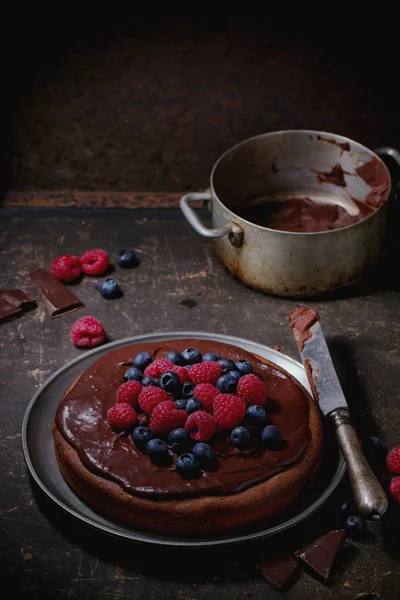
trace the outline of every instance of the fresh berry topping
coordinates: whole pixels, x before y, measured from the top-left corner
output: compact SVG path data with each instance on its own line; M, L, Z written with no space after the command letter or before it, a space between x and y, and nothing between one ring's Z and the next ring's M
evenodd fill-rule
M202 442L197 442L193 447L192 452L196 458L200 466L206 467L214 464L216 460L216 456L214 451L209 444Z
M197 349L193 348L186 348L182 353L182 355L185 361L185 364L193 364L198 363L202 361L202 356L200 352Z
M135 380L129 380L119 386L117 390L116 397L116 403L125 402L135 407L137 406L138 402L138 398L142 388L141 384Z
M186 410L186 408L188 400L184 399L179 399L175 401L176 407L180 410Z
M133 366L137 368L141 371L144 372L144 370L154 361L149 353L144 351L137 354L134 358L132 362Z
M194 392L194 386L191 382L187 381L188 382L184 382L182 386L182 397L187 399L193 396Z
M282 444L282 440L280 430L276 426L272 425L268 425L263 429L261 437L263 443L268 449L275 450L281 448Z
M264 405L266 402L266 394L264 382L260 378L253 374L249 374L242 377L237 384L237 388L236 392L239 397L248 405Z
M235 363L230 359L223 358L218 361L222 368L222 374L225 374L230 371L234 371L236 368Z
M107 410L107 419L109 423L113 428L118 430L129 429L135 424L136 420L136 414L132 406L127 403L122 402L116 404Z
M144 451L147 442L154 438L154 436L150 428L145 426L139 426L133 430L132 437L135 444L140 450Z
M156 464L164 464L169 461L170 457L166 443L162 440L158 438L153 438L148 441L145 446L145 451L149 456L152 461Z
M174 364L171 362L164 359L156 359L144 369L144 375L152 377L159 380L160 375L166 371L174 369Z
M353 515L349 515L351 516L348 516L345 522L345 528L350 532L354 534L359 534L364 532L365 530L365 521L359 516Z
M190 380L189 370L185 367L174 365L173 369L172 370L179 375L180 382L183 383Z
M172 444L173 451L177 454L181 454L187 452L190 448L190 437L188 432L183 428L178 428L171 431L168 436L168 442Z
M150 420L150 429L156 434L160 435L167 434L174 429L179 428L184 426L188 415L185 411L177 409L175 402L169 400L161 402L161 403L154 407Z
M346 501L341 505L340 510L341 512L347 515L349 515L355 512L355 509L353 504L349 501Z
M174 350L169 350L165 355L165 359L173 363L174 365L183 366L187 363L182 355L182 354Z
M107 253L100 249L92 249L87 251L81 255L80 259L82 266L82 270L85 274L90 275L97 276L103 274L107 268L109 263L109 259Z
M380 439L376 436L371 435L367 438L367 442L370 449L374 451L378 450L379 451L383 449L382 443Z
M181 385L179 375L173 371L169 370L161 374L159 381L160 387L169 393L173 395L178 398L180 397L181 393Z
M117 256L117 264L123 268L134 268L138 266L139 262L134 251L125 249L120 250Z
M66 283L71 282L75 280L80 276L81 272L81 262L79 258L75 256L69 254L65 254L58 257L54 258L50 264L50 271L53 276L58 280Z
M230 436L232 442L237 448L242 449L246 448L249 444L251 436L250 431L246 428L242 426L238 426L233 429Z
M203 406L202 401L198 398L193 396L189 399L188 400L186 406L186 412L190 414L196 411L202 410Z
M208 352L204 354L202 360L204 362L218 362L221 358L220 356L216 354L211 352Z
M180 474L184 479L192 479L200 476L200 470L199 470L195 456L191 453L185 453L178 457L176 464L176 468Z
M159 387L159 383L157 379L155 379L152 377L146 376L145 378L144 376L141 382L141 385L146 387L147 386L152 386Z
M194 392L194 396L200 399L203 406L203 410L207 411L211 411L213 407L213 403L215 398L219 393L218 389L212 385L208 383L202 383L195 386Z
M194 364L191 368L189 374L191 380L195 385L203 383L207 383L215 385L217 381L221 375L222 371L222 366L217 362L209 362Z
M112 278L107 278L99 283L97 287L102 297L109 299L114 299L122 296L122 293L118 283Z
M188 416L185 426L186 431L190 433L192 439L199 441L205 441L211 438L216 430L216 424L214 418L208 413L202 410L198 410Z
M139 404L142 410L148 414L151 414L154 408L159 404L170 399L169 395L165 391L158 387L151 386L147 386L143 388L139 395Z
M143 377L143 375L141 371L135 367L130 367L130 368L126 370L123 377L125 382L126 381L131 380L141 381Z
M219 394L215 397L213 408L214 418L217 424L218 430L230 430L240 424L244 417L246 409L246 405L239 397L229 394Z
M242 376L242 374L237 371L229 371L229 375L235 379L236 383L237 383Z
M390 491L391 495L396 502L400 504L400 477L397 477L393 478L390 484Z
M249 405L246 411L246 418L249 423L253 426L262 427L266 425L268 419L266 413L265 409L261 406L257 405Z
M397 446L390 450L388 454L386 459L387 465L388 470L393 473L400 474L400 446Z
M70 336L72 341L76 346L84 348L93 348L104 343L106 336L104 329L100 322L94 316L86 316L76 321L72 326L70 332Z
M227 374L223 375L219 378L215 384L218 390L222 393L228 394L232 394L236 389L237 385L237 381L235 377L232 372L228 372Z
M249 374L253 373L253 368L250 362L246 360L242 359L240 359L236 364L235 366L237 371L243 375Z

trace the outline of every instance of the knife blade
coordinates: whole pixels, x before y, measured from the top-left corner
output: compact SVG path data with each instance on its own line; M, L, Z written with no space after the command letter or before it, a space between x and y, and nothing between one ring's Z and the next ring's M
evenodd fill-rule
M289 316L289 325L293 329L299 352L314 397L323 415L331 421L348 470L356 506L361 513L376 520L386 512L388 504L386 494L371 469L363 453L356 433L351 422L349 408L333 363L325 337L320 324L320 317L316 311L305 306L300 306L292 310Z

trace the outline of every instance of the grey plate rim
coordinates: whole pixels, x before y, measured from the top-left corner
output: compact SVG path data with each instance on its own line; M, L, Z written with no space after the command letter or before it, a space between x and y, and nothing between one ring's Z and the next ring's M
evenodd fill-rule
M117 531L94 521L68 506L48 489L38 474L31 459L28 438L29 423L32 411L44 392L59 376L84 359L96 358L96 354L102 354L116 348L140 342L162 341L185 338L200 339L206 339L234 345L244 348L251 346L262 355L264 353L274 356L274 361L284 369L283 362L295 369L304 371L303 365L294 359L266 345L244 338L222 334L200 331L178 331L173 332L159 332L128 337L113 341L83 353L67 362L53 373L36 391L27 407L23 418L21 436L22 449L25 462L32 478L45 495L60 508L76 519L83 522L90 527L117 538L159 546L190 547L197 548L230 545L263 539L281 533L305 520L320 508L329 498L341 481L346 471L346 466L342 455L339 451L339 458L335 473L330 483L317 499L296 515L285 521L269 528L254 532L229 535L213 538L194 538L170 537L137 530L127 526L122 525L123 531ZM302 381L303 385L310 391L308 381ZM285 369L294 376L290 369ZM109 520L110 524L115 523Z

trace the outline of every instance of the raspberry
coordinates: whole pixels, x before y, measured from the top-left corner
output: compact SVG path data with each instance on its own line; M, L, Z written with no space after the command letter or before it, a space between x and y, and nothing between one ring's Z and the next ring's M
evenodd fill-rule
M175 370L175 365L171 362L167 360L163 359L156 359L149 365L145 368L144 372L144 376L154 377L152 378L158 379L161 374L169 370Z
M400 446L399 446L392 448L388 454L386 459L388 470L393 473L400 474Z
M215 421L219 430L229 430L234 428L241 423L244 417L246 409L246 404L237 396L230 394L218 394L214 400L213 411Z
M141 384L135 380L129 380L119 386L117 390L116 397L116 403L121 403L122 402L127 403L134 407L136 407L138 403L138 398L142 388Z
M216 424L214 418L208 413L204 411L200 410L192 413L188 416L185 426L186 431L190 433L192 439L199 441L204 441L208 440L212 437L216 430Z
M400 476L398 477L393 478L390 484L390 492L395 501L400 504Z
M76 321L72 326L70 332L70 337L72 341L76 346L84 348L92 348L102 344L105 340L106 336L104 329L100 322L94 316L86 316Z
M119 430L124 429L128 429L133 426L136 422L136 414L134 410L130 404L123 402L121 402L108 409L107 414L107 418L110 425L114 428Z
M151 414L155 407L160 403L164 401L168 401L170 397L166 391L158 387L152 386L146 386L148 387L143 387L139 395L139 404L142 410L148 414Z
M86 274L95 276L100 275L107 269L109 262L108 254L100 249L92 249L85 252L81 255L80 259L82 266L82 271Z
M184 426L188 415L187 415L186 411L177 409L175 402L169 400L167 401L163 401L154 408L150 421L150 428L152 432L158 435L163 434L167 434L174 429L176 429Z
M53 276L58 280L65 282L71 282L75 280L80 276L81 272L81 262L79 258L75 256L69 254L65 254L54 258L50 264L50 271Z
M174 365L173 369L170 370L172 370L179 375L180 380L180 384L190 380L189 371L185 367Z
M208 383L202 383L195 386L193 394L194 397L198 398L202 401L203 409L206 411L211 411L213 407L213 403L215 398L219 393L218 389L212 385Z
M236 390L236 394L248 405L264 405L266 402L266 394L264 382L255 375L253 374L247 374L239 379Z
M217 362L211 362L198 363L194 364L191 368L189 374L191 380L195 385L203 383L207 383L215 385L222 373L222 366Z

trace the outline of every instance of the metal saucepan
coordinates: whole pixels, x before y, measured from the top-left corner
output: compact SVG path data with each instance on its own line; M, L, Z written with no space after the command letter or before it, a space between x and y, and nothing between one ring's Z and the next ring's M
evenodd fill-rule
M187 194L181 198L181 208L188 221L199 234L211 238L216 257L229 271L247 285L262 292L286 296L305 296L337 289L357 281L378 261L385 233L386 209L391 186L390 174L380 155L389 154L400 164L400 152L390 147L378 149L374 152L352 140L335 134L308 130L288 130L270 133L247 139L225 152L214 165L210 180L210 189L205 192ZM358 214L360 208L372 206L375 211L356 223L332 230L315 232L282 231L255 223L246 218L248 208L267 201L280 202L294 197L310 199L314 203L339 205L350 215ZM208 200L208 207L212 215L212 228L204 225L190 203Z

